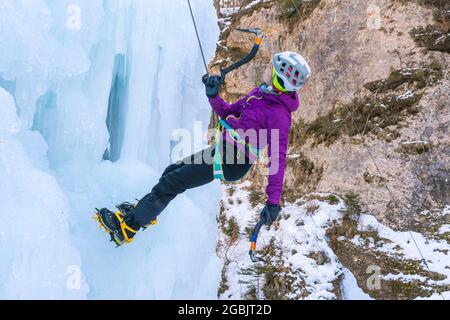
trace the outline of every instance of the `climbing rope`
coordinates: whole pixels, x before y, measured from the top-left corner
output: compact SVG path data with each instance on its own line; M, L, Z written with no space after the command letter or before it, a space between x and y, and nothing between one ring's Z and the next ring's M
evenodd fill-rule
M382 172L379 167L375 159L368 146L363 143L363 146L368 154L376 169L381 178L383 185L387 190L392 201L398 209L402 210L402 207L398 203L398 202L389 186L387 184L387 180ZM412 225L410 219L407 219L408 228L408 232L411 238L413 243L420 255L422 261L429 272L432 273L428 263L425 258L425 257L412 232ZM439 287L436 280L434 280L436 286L436 290L443 300L446 300ZM352 123L355 127L354 117L353 119L353 113L350 115Z
M227 67L223 69L221 69L221 73L222 81L224 81L226 75L235 70L250 62L255 57L259 50L263 39L265 35L261 29L257 28L246 28L248 29L237 28L236 31L247 33L251 33L257 35L253 46L250 52L244 57L238 61ZM205 67L206 73L208 73L208 69L206 61L202 44L200 38L195 18L190 1L191 0L187 0L192 20L196 34L204 65Z
M291 0L291 1L299 16L301 17L301 14L297 6L294 1L295 0Z
M220 72L221 74L221 81L223 82L227 74L241 67L254 59L258 52L265 35L261 29L257 28L240 29L240 28L236 31L255 34L256 38L253 46L251 50L245 57L225 68L221 68ZM216 145L213 169L214 177L217 179L223 179L223 173L219 145L220 147L221 130L216 129L217 132L215 141ZM249 252L250 257L253 262L263 262L262 258L256 256L256 244L259 232L263 225L261 221L255 226L251 239L251 248ZM191 0L187 0L193 23L206 72L208 74L208 68L207 66L203 48L200 38L195 18L190 1ZM222 119L219 118L219 125L233 134L234 130ZM254 148L250 148L251 151L259 156L259 150ZM238 13L242 10L242 5L241 7ZM239 138L238 140L244 140Z
M372 161L378 173L382 178L383 185L384 185L386 189L387 189L392 201L395 203L396 207L401 210L403 209L399 206L397 201L392 191L389 187L386 182L386 179L381 171L378 166L369 148L364 143L363 145ZM425 257L416 240L411 230L412 228L411 220L407 219L408 228L408 232L412 240L414 245L417 249L420 255L422 261L426 267L429 272L432 273L432 272L427 261L426 261ZM435 284L436 284L437 292L441 297L444 301L446 300L440 288L437 284L437 280L434 280Z
M207 73L208 73L208 69L205 57L203 48L199 34L197 26L196 21L192 8L190 1L191 0L187 0L191 16L196 34L203 61L206 72Z

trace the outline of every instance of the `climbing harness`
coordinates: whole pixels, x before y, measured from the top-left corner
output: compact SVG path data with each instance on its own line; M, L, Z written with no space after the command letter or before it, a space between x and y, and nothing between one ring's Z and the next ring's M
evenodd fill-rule
M213 166L214 179L219 180L225 180L223 170L223 166L222 155L220 149L221 144L222 140L222 134L223 130L226 130L233 140L245 147L245 149L255 156L256 160L260 158L261 150L253 146L240 136L238 132L231 127L225 120L219 118L218 124L216 128L214 161Z
M214 178L217 180L225 180L222 167L223 162L221 153L220 148L222 137L223 130L226 130L232 139L237 143L243 146L245 150L252 154L256 159L260 159L261 150L253 146L240 136L238 132L231 127L227 122L219 117L218 123L215 129L216 130L215 143L216 141L215 149L213 170L214 172ZM260 100L263 97L250 96L246 101L243 107L240 112L242 112L252 99L256 99ZM240 152L238 148L238 156Z
M224 178L223 167L223 163L221 154L220 149L222 134L221 126L220 121L217 127L216 126L215 145L214 159L213 166L213 171L214 179L217 180L223 180Z
M218 180L224 180L222 164L222 157L220 153L221 138L222 130L225 129L235 141L249 149L250 152L258 159L260 154L260 150L249 144L224 120L219 117L219 121L216 128L214 164L213 166L214 178ZM245 57L233 64L225 68L221 69L221 81L225 81L226 75L248 63L253 59L254 59L260 48L264 35L263 30L256 28L242 29L240 28L236 31L255 34L256 38L253 46L250 52Z

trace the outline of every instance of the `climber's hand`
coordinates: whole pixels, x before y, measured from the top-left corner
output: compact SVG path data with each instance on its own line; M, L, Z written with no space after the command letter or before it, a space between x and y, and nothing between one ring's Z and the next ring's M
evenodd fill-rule
M215 98L219 94L221 86L223 82L222 77L220 76L212 76L208 74L207 74L203 76L202 81L204 83L206 91L206 94L208 98Z
M281 210L281 209L280 205L276 205L268 203L263 209L261 213L261 220L265 225L270 226L277 218Z

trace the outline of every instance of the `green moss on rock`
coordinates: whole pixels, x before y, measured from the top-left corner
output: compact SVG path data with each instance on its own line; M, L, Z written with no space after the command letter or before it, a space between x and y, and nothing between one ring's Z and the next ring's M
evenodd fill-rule
M226 236L228 236L231 242L235 242L238 238L239 237L240 229L236 219L234 217L230 217L232 218L228 219L227 223L223 231Z
M427 141L413 141L409 142L405 142L400 144L398 148L396 148L397 153L398 152L403 153L410 155L418 155L429 152L432 149L433 145L431 142Z
M383 277L380 279L380 287L375 289L368 286L368 279L371 275L368 271L373 266L378 266L381 272L381 276L394 275L418 275L434 281L439 281L445 279L445 276L434 272L430 272L418 261L389 256L382 252L371 250L364 246L357 246L349 240L337 240L340 236L345 235L340 227L330 228L327 234L330 240L330 245L342 264L354 274L360 287L367 293L376 299L396 299L394 300L414 299L418 297L428 297L442 289L446 290L445 288L437 287L429 282L418 281L402 281L401 278L389 280Z
M296 17L300 19L304 20L309 17L314 10L319 6L321 0L279 0L277 2L280 13L280 17L285 18L292 18Z
M264 203L265 194L261 191L256 189L252 189L249 194L249 200L252 206L255 207L259 204Z
M366 171L363 175L363 178L365 182L370 184L373 183L381 184L386 181L385 180L383 177L378 175L372 174Z
M220 296L224 294L227 290L229 290L228 280L226 276L226 268L227 266L225 265L222 270L221 275L221 281L218 290L218 296L220 299Z
M450 30L447 26L446 30L442 30L437 26L431 25L427 25L429 26L415 28L411 30L410 34L415 41L419 46L424 47L432 51L450 52L450 36L449 34Z
M418 89L433 85L443 77L442 68L440 64L435 61L428 66L415 68L406 68L393 71L391 73L387 79L379 80L365 84L364 87L372 92L383 93L395 90L402 85L406 83L409 84L415 84Z
M378 128L378 136L382 139L381 130L390 126L394 126L407 117L407 116L417 114L419 110L415 107L422 97L422 94L417 94L408 92L400 96L394 95L390 95L383 97L370 96L362 99L355 99L352 103L341 108L335 108L328 113L309 124L306 130L306 135L313 138L316 144L323 144L330 145L337 141L342 135L346 134L351 137L360 134L366 134L374 131Z

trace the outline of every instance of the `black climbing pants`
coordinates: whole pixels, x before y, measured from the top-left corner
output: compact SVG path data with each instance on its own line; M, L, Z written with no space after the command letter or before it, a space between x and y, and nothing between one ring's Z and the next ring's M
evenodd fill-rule
M133 212L133 220L142 227L146 226L158 216L159 216L168 205L176 196L185 192L186 190L202 186L211 182L214 180L213 167L212 161L215 151L214 145L210 147L189 157L166 168L159 181L153 188L150 194L141 199ZM227 143L221 144L221 150L224 176L227 181L236 181L244 177L252 167L252 163L246 155L237 151L237 148Z

